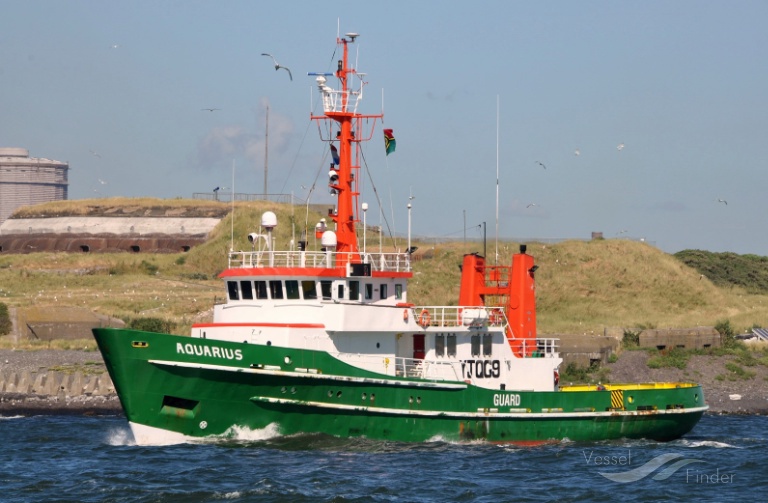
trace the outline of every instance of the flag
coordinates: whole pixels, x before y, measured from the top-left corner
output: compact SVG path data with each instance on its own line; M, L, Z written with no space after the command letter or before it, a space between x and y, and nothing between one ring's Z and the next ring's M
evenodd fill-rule
M339 165L340 161L340 159L338 151L336 147L332 144L331 144L330 148L333 161L335 165Z
M395 151L396 147L396 141L393 135L393 129L384 129L383 132L384 132L385 150L387 155Z

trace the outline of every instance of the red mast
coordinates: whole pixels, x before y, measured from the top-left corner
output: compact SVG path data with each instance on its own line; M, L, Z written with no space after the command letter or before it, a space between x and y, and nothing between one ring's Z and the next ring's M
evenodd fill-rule
M335 224L337 258L336 267L346 267L347 263L361 263L357 241L356 229L359 193L357 187L357 181L360 169L360 142L370 140L377 119L383 118L383 114L375 115L365 115L357 113L357 105L362 98L365 83L355 69L350 67L348 61L348 47L359 35L355 33L349 33L337 40L337 44L343 47L342 59L338 61L336 73L332 74L309 74L318 75L317 82L323 100L324 116L311 116L312 120L323 121L331 120L338 124L338 131L329 138L320 138L333 146L337 145L339 161L337 166L331 165L331 169L329 186L337 197L337 207L329 211L329 216ZM367 138L362 138L361 129L363 119L372 119L371 132ZM337 76L341 89L335 90L326 85L325 76ZM361 79L359 89L353 90L351 80L355 74Z

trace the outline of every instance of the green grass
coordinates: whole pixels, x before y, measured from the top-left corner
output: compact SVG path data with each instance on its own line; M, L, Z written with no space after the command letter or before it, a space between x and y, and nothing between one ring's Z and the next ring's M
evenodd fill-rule
M680 255L669 255L647 244L633 241L607 239L591 241L568 241L556 244L528 243L528 253L536 258L537 322L541 335L561 333L603 333L605 327L641 327L672 328L716 325L725 319L736 334L768 321L768 288L753 271L755 281L747 285L741 280L725 284L685 262ZM186 334L194 321L210 319L212 304L224 301L224 288L217 276L227 267L227 251L252 249L246 234L257 231L261 214L268 209L277 213L278 226L274 233L277 249L287 249L291 239L297 240L303 228L311 231L323 215L300 208L261 201L235 204L235 212L224 217L206 242L185 253L167 254L42 253L23 255L0 254L0 301L10 307L76 306L126 320L142 317L158 318L174 325L174 333ZM483 252L482 242L437 242L414 238L411 243L419 248L414 257L414 277L409 281L408 301L424 305L457 305L461 262L464 253ZM698 255L730 261L741 268L763 266L765 258L752 256L737 261L732 257L711 257L704 251ZM519 243L499 241L500 264L510 264ZM405 249L405 239L384 238L383 250ZM91 200L66 211L85 211L89 205L108 203ZM367 238L369 248L378 245L378 235L370 231ZM171 200L168 204L192 206L203 202ZM154 199L142 203L152 207L162 205ZM138 205L140 201L128 200L123 204ZM47 208L48 213L66 212Z
M661 351L657 351L655 355L649 357L647 361L647 367L655 369L665 367L671 367L683 370L687 367L687 364L692 352L679 348L673 348L673 349Z

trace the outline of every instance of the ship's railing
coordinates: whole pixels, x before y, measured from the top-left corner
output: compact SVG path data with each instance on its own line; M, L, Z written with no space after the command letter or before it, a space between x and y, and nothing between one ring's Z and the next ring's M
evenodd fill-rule
M503 328L504 334L508 333L508 320L503 309L498 307L478 306L421 306L412 308L414 320L426 330L430 328L441 329L463 326L481 328ZM524 357L557 357L559 353L559 338L538 338L534 339L510 337L508 341L518 355Z
M410 254L394 252L388 253L349 253L313 251L231 251L228 256L230 268L294 267L307 268L335 268L337 263L346 262L354 264L370 264L371 271L396 272L411 272Z
M463 326L474 327L505 327L508 323L503 309L494 307L478 306L417 306L412 308L413 317L418 324L425 328L446 328Z

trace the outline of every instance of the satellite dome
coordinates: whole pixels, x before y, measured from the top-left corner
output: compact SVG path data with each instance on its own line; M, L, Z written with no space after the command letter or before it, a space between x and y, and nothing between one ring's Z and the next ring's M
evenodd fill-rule
M274 212L268 211L262 215L261 222L261 226L268 229L274 229L277 225L277 218Z
M326 230L322 235L321 240L321 245L326 248L335 248L337 245L337 240L335 232L330 230Z

